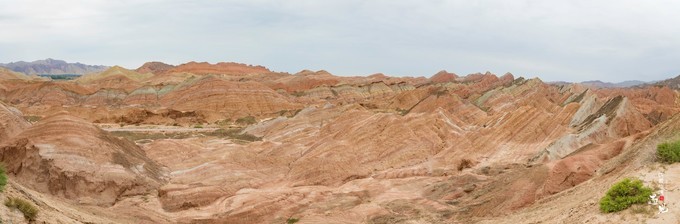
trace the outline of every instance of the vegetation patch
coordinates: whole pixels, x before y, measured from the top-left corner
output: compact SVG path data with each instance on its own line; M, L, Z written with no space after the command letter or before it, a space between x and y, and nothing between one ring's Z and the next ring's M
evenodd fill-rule
M677 141L673 142L666 142L658 145L657 148L657 158L661 161L665 163L673 163L680 162L680 141Z
M470 168L475 165L474 164L470 159L462 159L457 168L460 171L464 170L462 169Z
M37 76L49 78L53 80L73 80L78 78L82 75L74 74L55 74L57 75L49 74L40 74Z
M249 142L260 141L263 139L260 137L258 137L254 135L246 133L241 133L243 129L218 129L214 131L206 134L209 136L211 136L223 138L234 139Z
M403 116L409 113L409 110L406 109L396 108L397 113L402 116Z
M256 118L252 116L245 116L247 117L238 118L235 122L238 124L243 125L247 125L256 124L257 122Z
M627 178L615 184L609 189L604 197L600 201L600 208L601 212L606 213L617 212L626 209L634 204L641 204L646 203L649 199L649 197L652 193L652 189L643 185L642 181L638 179L632 180Z
M293 224L298 222L299 220L298 218L294 218L290 217L292 218L288 218L286 222L288 224Z
M299 97L305 96L307 94L303 91L295 91L291 93L292 96Z
M278 112L278 115L281 116L285 116L289 118L291 118L297 115L301 110L302 109L298 109L296 110L282 110Z
M109 132L113 135L118 137L122 137L134 142L143 140L147 141L149 140L168 139L184 139L194 137L198 137L209 136L228 139L234 140L238 140L244 142L248 142L261 141L263 138L246 133L242 133L243 129L239 128L233 128L231 129L219 129L212 131L179 132L142 132L120 131L115 131Z
M0 192L3 192L5 187L7 183L7 178L5 170L4 165L0 163Z
M38 213L38 210L33 204L26 200L19 198L12 197L8 197L5 202L5 205L10 208L15 208L22 212L24 215L24 217L30 221L34 221Z
M24 119L29 122L34 123L42 119L42 117L40 116L31 115L29 116L24 116Z

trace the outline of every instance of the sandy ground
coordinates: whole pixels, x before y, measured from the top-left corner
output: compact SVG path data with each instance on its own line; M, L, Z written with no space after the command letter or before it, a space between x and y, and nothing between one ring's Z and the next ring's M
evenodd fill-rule
M651 218L647 219L645 223L654 224L654 223L671 224L675 224L680 223L680 180L680 164L667 165L655 164L647 170L639 170L638 177L643 180L647 186L656 186L663 190L663 194L669 210L667 213L658 213L658 206L648 205L654 209L655 213ZM661 175L664 178L660 178Z

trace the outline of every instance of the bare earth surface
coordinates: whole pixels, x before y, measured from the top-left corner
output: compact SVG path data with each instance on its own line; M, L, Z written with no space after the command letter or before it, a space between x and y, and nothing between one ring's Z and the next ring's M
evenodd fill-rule
M273 72L264 67L234 63L191 63L175 66L153 61L133 71L118 66L71 81L48 81L0 69L0 159L5 165L10 181L0 198L17 197L29 200L39 208L38 223L284 223L295 218L301 223L674 223L680 222L679 189L680 165L661 165L653 156L658 143L680 139L678 91L660 85L620 89L592 88L578 84L552 85L537 79L481 73L462 76L442 71L430 77L390 77L381 73L363 77L338 77L324 71L304 71L294 74ZM610 186L625 177L637 177L654 186L659 172L663 172L670 212L661 214L645 205L614 214L600 214L597 203ZM19 212L2 206L0 218L17 224L25 221Z

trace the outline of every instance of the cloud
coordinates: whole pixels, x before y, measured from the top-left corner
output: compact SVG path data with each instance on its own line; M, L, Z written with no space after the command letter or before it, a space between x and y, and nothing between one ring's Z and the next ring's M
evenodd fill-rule
M631 79L654 80L663 79L680 73L675 61L680 55L679 30L672 21L680 21L680 15L672 10L680 7L680 1L582 1L540 1L536 0L498 1L485 0L473 1L348 0L310 1L299 0L285 1L256 0L250 1L188 1L184 0L92 1L69 0L61 1L28 0L24 1L0 0L0 24L3 36L0 40L0 61L34 60L50 57L95 64L118 64L128 67L137 67L146 61L158 60L176 64L192 60L203 61L234 61L264 65L278 71L295 72L304 69L325 69L339 75L363 75L379 72L395 75L428 76L442 69L464 74L489 70L496 73L512 72L517 75L538 76L545 80L566 80L571 81L597 79L612 81Z

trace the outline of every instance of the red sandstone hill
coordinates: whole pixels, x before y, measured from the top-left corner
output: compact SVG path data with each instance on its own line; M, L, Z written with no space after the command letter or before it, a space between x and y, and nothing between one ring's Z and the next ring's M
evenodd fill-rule
M138 68L134 70L139 73L144 73L161 74L166 72L171 69L175 68L175 66L163 63L164 62L149 62L145 63L141 66Z
M238 75L256 74L265 73L270 73L270 70L262 66L256 66L243 64L239 63L229 62L221 62L216 64L212 64L205 62L187 62L189 63L182 64L168 70L167 69L167 73L191 73L200 75L211 74Z
M437 83L450 82L455 81L456 77L457 79L458 77L456 74L447 72L448 71L442 70L431 77L430 80Z

